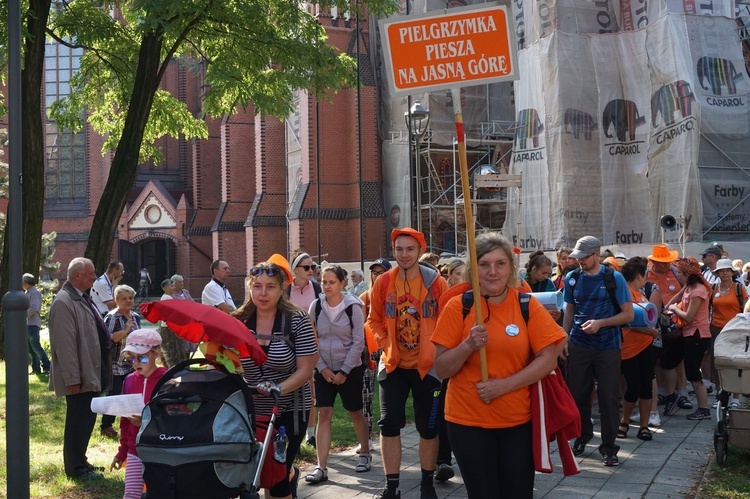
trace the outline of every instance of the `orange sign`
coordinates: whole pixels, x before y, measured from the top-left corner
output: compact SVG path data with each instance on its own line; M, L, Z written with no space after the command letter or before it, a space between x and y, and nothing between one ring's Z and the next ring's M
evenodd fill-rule
M509 28L509 17L505 6L491 3L476 6L446 10L415 16L398 16L382 22L383 44L388 77L392 92L396 95L500 82L517 78L515 37Z

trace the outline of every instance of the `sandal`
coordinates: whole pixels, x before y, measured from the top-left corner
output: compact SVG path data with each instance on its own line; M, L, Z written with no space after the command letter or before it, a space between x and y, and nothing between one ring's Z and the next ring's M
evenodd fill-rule
M645 441L651 441L653 437L651 432L648 427L641 427L638 432L637 434L637 438L638 438Z
M372 457L370 453L360 453L359 457L359 461L355 469L355 471L359 473L364 472L370 471L372 461Z
M305 480L308 483L313 484L317 484L328 480L328 475L326 469L319 466L316 466L312 473L306 475Z
M621 422L619 425L616 437L622 439L627 438L627 434L629 429L629 424L627 423Z

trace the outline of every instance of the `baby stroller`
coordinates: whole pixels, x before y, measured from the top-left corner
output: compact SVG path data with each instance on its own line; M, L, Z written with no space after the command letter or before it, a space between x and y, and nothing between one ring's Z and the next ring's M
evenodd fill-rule
M193 359L176 364L160 379L154 389L154 395L143 411L142 423L136 439L138 455L143 462L143 475L147 490L141 498L146 499L225 499L230 498L257 499L262 469L272 439L275 414L271 416L263 444L256 440L252 390L239 374L230 374L223 365L211 363L209 369L196 369L196 364L206 364L206 359ZM277 406L279 393L272 392Z
M727 323L715 340L714 347L715 365L719 375L721 389L717 396L718 400L716 411L716 424L714 432L714 444L717 463L723 465L726 461L730 443L741 449L750 449L750 410L729 407L728 402L732 393L750 394L750 314L739 314Z

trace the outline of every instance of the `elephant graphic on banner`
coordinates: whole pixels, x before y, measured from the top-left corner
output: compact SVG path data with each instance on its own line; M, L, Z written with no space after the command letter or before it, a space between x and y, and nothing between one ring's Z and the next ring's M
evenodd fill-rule
M533 148L539 147L539 136L544 129L544 126L540 120L536 109L530 108L519 111L516 123L515 138L518 149L526 149L526 143L528 139L532 139Z
M592 139L593 131L596 130L597 126L592 115L584 111L571 108L567 108L564 113L564 133L570 133L568 129L570 125L570 128L574 138L578 140L583 132L584 139L588 141Z
M639 115L638 109L635 102L623 99L615 99L608 102L604 109L602 119L602 129L608 139L613 137L609 132L610 126L613 125L615 129L615 134L619 142L626 142L626 133L632 142L635 138L635 132L637 127L646 123L645 117Z
M652 127L656 127L658 115L660 112L666 126L672 125L675 121L674 113L679 111L682 117L685 118L692 115L691 108L691 104L695 99L694 94L690 87L689 83L683 80L679 80L662 86L653 95L651 99Z
M722 94L722 87L726 86L729 95L737 94L736 81L743 79L743 74L737 72L732 61L725 59L705 56L698 59L697 66L697 74L699 83L704 90L710 89L704 84L704 80L707 80L714 95L719 96Z

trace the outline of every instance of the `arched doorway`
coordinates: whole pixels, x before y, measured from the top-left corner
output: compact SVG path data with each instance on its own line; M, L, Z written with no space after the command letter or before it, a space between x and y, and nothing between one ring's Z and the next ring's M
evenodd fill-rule
M133 286L138 292L139 288L138 276L140 268L147 268L152 283L148 286L148 296L162 296L161 281L175 274L176 245L172 238L167 235L163 237L156 233L147 233L135 238L131 242L121 241L120 248L121 259L126 267L126 272L123 282Z

